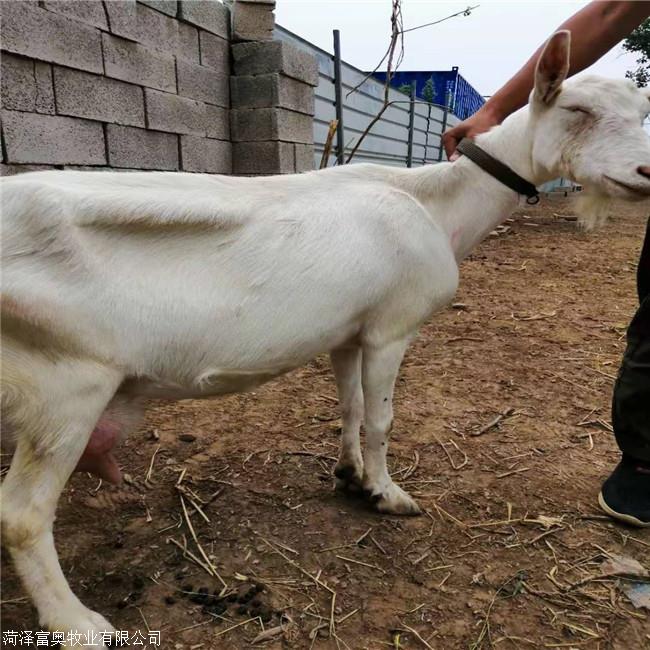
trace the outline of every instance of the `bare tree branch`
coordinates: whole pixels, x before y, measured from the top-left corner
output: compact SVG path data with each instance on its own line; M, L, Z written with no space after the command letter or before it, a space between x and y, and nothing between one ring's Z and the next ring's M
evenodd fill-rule
M346 97L357 91L380 67L387 60L383 104L376 116L372 119L360 136L352 149L345 162L349 163L370 131L391 104L403 103L399 100L390 102L390 91L392 78L402 62L404 57L404 34L414 30L438 24L460 15L467 16L480 5L472 6L436 21L404 30L402 12L402 0L392 0L391 25L391 37L387 51L372 72L368 73L356 86L347 93ZM419 104L428 102L415 102Z
M374 73L378 71L386 59L388 59L387 70L389 75L392 68L392 59L397 42L400 38L402 24L401 13L401 0L392 0L391 25L391 38L387 49L382 58L373 70L366 75L359 83L345 95L348 97L359 89ZM403 44L403 38L399 61L400 63L404 53ZM386 86L390 85L388 79Z

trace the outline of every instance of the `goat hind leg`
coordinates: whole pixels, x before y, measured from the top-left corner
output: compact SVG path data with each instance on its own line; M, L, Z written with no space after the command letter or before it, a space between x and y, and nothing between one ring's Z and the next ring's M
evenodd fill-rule
M363 477L363 460L360 443L360 428L363 416L363 395L361 381L361 348L357 346L336 349L329 353L336 380L341 412L342 423L341 446L338 461L334 470L337 489L360 491Z
M23 584L38 612L40 625L46 630L78 631L81 635L114 631L112 626L99 614L85 607L70 589L61 569L54 544L52 527L57 503L64 486L83 452L95 424L119 383L118 373L78 361L48 369L40 374L39 403L22 409L20 423L16 428L17 442L11 466L2 486L2 521L3 543L10 554Z

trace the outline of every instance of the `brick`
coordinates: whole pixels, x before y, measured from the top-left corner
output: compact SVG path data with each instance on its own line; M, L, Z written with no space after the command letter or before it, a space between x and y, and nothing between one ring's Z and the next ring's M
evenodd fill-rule
M255 141L278 140L309 144L313 144L313 121L310 116L284 109L274 108L261 108L257 109L239 109L230 111L232 140L237 142L246 141Z
M173 17L176 17L177 13L177 0L140 0L141 3Z
M0 177L5 176L10 176L28 172L54 169L54 167L49 165L24 165L0 164Z
M102 29L108 29L108 25L102 2L94 0L46 0L42 6L47 10L62 14L74 19Z
M176 92L176 84L175 63L173 58L163 57L149 50L143 46L108 34L103 34L104 55L107 76L153 88L172 92Z
M294 151L293 144L282 142L241 142L233 144L233 173L243 175L257 175L287 173L294 173Z
M123 1L106 3L107 11L110 18L111 32L123 38L143 44L149 49L174 55L199 63L198 31L195 27L182 23L147 6L142 5L131 0Z
M223 174L232 174L232 144L228 142L189 135L181 135L181 149L182 167L184 171Z
M313 170L315 166L314 161L314 146L307 144L294 144L295 160L295 172L304 172Z
M234 61L234 71L237 76L265 74L275 72L279 72L315 87L318 83L318 66L316 58L312 55L288 43L281 41L271 41L267 42L236 43L231 47Z
M0 59L1 69L1 89L2 107L11 110L55 114L51 67L49 64L38 62L4 53Z
M235 76L230 77L231 89L231 107L236 108L252 108L275 107L285 108L310 115L314 115L314 91L312 86L277 73L272 73L263 75Z
M103 128L101 124L76 118L7 111L2 111L2 117L8 163L83 164L106 164Z
M56 67L54 71L57 113L120 124L145 127L143 88L105 77L69 69Z
M225 107L229 107L229 76L209 68L178 60L177 64L178 90L179 95Z
M2 15L2 50L27 56L35 59L56 63L97 73L103 73L102 53L100 35L98 30L56 13L42 9L33 3L9 1L1 3Z
M179 169L178 150L178 136L171 134L110 124L106 126L109 162L110 166L143 169L174 170Z
M226 74L229 74L230 68L230 44L228 40L214 35L206 31L200 30L200 53L202 65L212 67Z
M272 39L275 22L274 10L275 8L275 3L258 2L243 2L236 0L232 10L232 39L238 41L263 41Z
M228 8L218 0L179 0L179 17L186 21L196 25L212 33L227 39L229 38L230 13Z

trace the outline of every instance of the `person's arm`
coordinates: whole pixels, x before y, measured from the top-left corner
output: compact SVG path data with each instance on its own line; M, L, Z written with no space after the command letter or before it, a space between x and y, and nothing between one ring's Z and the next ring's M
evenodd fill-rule
M650 15L650 1L608 1L593 1L564 22L556 30L569 30L571 34L571 56L569 76L577 73L594 63L627 35ZM443 142L447 155L451 158L459 141L465 137L473 137L502 122L506 117L526 104L534 85L534 74L537 61L543 47L543 44L516 74L500 89L472 116L443 134Z

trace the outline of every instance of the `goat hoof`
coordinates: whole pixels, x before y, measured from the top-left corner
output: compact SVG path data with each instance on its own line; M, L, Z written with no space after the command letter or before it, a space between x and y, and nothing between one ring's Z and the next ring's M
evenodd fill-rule
M116 629L100 614L79 604L68 611L60 612L53 618L41 617L45 619L41 624L41 629L55 631L68 631L80 633L82 641L87 636L95 634L96 648L108 648L118 646L113 635ZM72 647L65 644L59 647L65 648ZM78 645L76 641L72 641L70 645ZM106 638L110 634L110 641Z
M339 462L334 470L335 482L336 489L342 491L357 494L362 491L362 473L356 464L343 464Z
M357 470L355 466L351 465L337 465L334 470L334 476L342 480L352 481L357 475Z
M407 493L395 484L392 484L380 492L376 492L370 491L368 498L369 501L378 512L385 514L390 514L408 516L413 516L420 515L422 511L414 499Z

